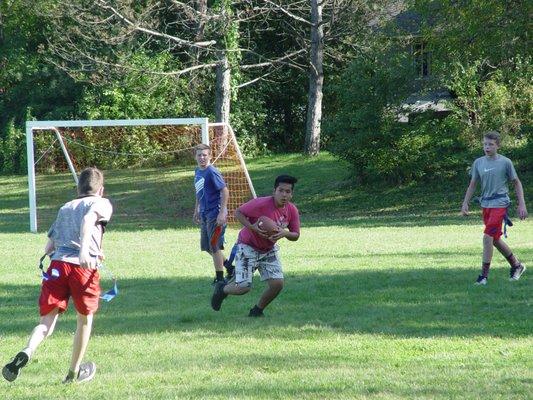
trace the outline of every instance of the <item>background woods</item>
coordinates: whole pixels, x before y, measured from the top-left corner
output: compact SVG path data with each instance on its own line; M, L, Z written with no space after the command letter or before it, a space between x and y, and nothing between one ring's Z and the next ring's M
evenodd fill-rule
M255 0L123 1L4 0L0 5L0 172L25 172L23 124L27 119L94 119L208 116L211 120L231 122L246 155L253 156L268 152L290 151L314 155L324 149L349 162L354 178L360 181L382 180L396 183L462 174L485 129L500 129L505 136L505 152L512 152L520 168L525 169L532 161L531 105L532 101L530 53L527 46L528 12L527 2L476 1L458 4L454 1L396 1L334 0L315 1Z

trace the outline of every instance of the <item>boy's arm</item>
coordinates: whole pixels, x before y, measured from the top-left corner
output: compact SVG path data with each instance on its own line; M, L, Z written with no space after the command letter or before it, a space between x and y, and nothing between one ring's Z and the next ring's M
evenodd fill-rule
M471 180L467 189L462 206L461 212L463 216L468 216L469 214L469 203L474 193L476 187L476 183L477 183L475 179L471 179Z
M55 246L53 240L50 238L48 238L48 240L45 246L45 254L49 255L54 252L55 248Z
M221 190L221 200L220 209L219 213L217 217L217 225L221 226L227 223L227 208L229 196L229 191L227 187L223 187Z
M514 181L515 190L518 202L518 205L517 209L519 218L522 220L526 218L528 214L524 198L524 194L523 187L520 180L517 177Z
M268 236L264 230L260 229L257 225L258 224L251 224L246 215L241 212L239 208L237 210L236 208L234 215L237 220L245 227L256 233L260 236L264 238L268 238Z
M199 224L200 223L199 212L199 204L198 199L199 198L195 197L195 204L193 216L193 223Z
M284 237L290 241L298 241L300 234L300 222L298 212L299 211L295 210L293 215L297 215L295 217L291 217L291 221L289 224L288 229L282 229L277 233L268 238L273 241L276 241Z
M94 211L90 211L83 218L81 227L80 232L80 251L79 255L80 267L84 268L95 269L97 268L96 261L94 257L89 254L89 249L91 238L91 233L92 229L95 225L98 219L98 214Z
M279 229L281 230L277 233L269 237L270 240L275 241L276 241L284 237L288 239L290 241L296 241L299 239L300 233L298 232L292 232L287 229Z

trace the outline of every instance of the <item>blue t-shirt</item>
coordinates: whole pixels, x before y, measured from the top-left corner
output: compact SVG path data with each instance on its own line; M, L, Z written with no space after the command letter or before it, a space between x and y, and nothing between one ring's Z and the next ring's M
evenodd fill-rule
M221 202L221 191L226 185L222 176L218 169L211 165L210 165L205 169L196 168L194 182L197 200L198 200L201 216L210 219L216 218L220 210Z

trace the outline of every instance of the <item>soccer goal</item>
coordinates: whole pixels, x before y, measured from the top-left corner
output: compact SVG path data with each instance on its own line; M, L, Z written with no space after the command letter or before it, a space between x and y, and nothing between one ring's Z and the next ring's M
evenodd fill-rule
M229 217L233 216L235 208L256 195L234 132L230 125L221 123L209 123L207 118L182 118L177 119L109 120L47 121L26 121L26 132L29 192L30 232L37 232L38 228L46 229L53 220L60 205L76 196L76 188L79 171L88 166L95 166L105 171L105 189L114 205L114 223L123 228L149 229L155 227L172 227L191 216L194 205L193 171L196 166L193 149L199 142L212 146L212 163L222 172L230 192Z

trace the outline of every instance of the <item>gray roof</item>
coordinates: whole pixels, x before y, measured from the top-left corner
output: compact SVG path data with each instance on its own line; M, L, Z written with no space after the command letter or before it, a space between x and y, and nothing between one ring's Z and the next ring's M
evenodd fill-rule
M449 91L445 89L438 89L422 93L415 93L408 97L399 107L398 118L399 122L409 122L409 114L416 114L428 111L432 111L439 114L446 114L451 111L449 105L453 101L453 97Z

